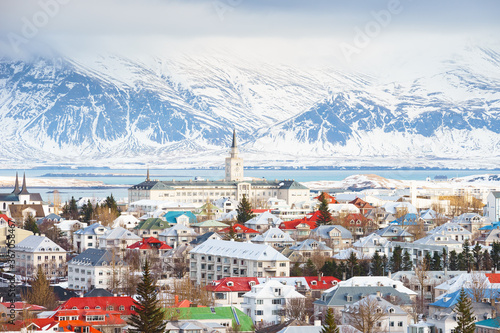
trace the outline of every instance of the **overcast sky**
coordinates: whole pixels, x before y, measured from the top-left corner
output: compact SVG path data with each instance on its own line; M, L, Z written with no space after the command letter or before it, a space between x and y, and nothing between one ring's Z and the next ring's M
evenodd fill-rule
M17 58L27 51L38 52L47 48L90 54L106 51L147 53L162 53L177 50L201 52L200 45L209 48L223 48L237 52L270 55L277 59L286 54L313 61L331 57L347 62L374 57L383 58L399 50L407 52L424 48L445 50L466 41L498 43L500 32L500 1L426 0L355 1L313 0L139 0L0 0L0 23L1 51Z

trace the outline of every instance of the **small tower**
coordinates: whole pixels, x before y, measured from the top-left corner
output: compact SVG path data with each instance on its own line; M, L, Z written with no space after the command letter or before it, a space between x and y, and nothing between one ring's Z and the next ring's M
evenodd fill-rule
M19 198L19 203L22 204L29 204L30 202L30 195L27 189L27 187L25 174L24 172L23 178L23 182L21 190L18 194Z
M148 166L147 171L146 181L150 181L150 177L149 168Z
M225 159L225 181L243 181L243 160L238 157L239 152L237 147L236 134L234 129L233 132L233 138L230 152L230 156Z

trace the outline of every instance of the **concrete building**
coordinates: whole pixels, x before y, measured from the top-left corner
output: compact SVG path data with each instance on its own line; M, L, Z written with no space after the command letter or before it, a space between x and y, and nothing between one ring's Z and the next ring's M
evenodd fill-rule
M99 248L99 238L108 230L111 228L103 226L99 223L95 223L87 227L79 230L78 230L73 233L73 250L80 253L90 248Z
M243 242L226 241L210 239L199 245L190 251L190 277L198 284L208 284L214 280L219 280L225 277L244 276L260 277L283 276L289 276L289 259L287 258L270 246Z
M31 235L15 245L14 251L16 259L15 262L16 272L24 276L30 277L36 275L38 267L41 266L48 277L61 277L65 276L66 251L47 237Z

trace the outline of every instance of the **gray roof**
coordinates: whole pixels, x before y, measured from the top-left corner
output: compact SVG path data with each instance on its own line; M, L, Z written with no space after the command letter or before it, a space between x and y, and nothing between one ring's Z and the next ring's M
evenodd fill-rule
M127 229L126 229L122 227L116 227L118 228L108 230L102 235L101 235L100 239L104 239L113 240L117 239L122 240L133 240L138 241L142 240L142 238L133 233Z
M328 233L333 229L335 228L335 229L339 230L342 239L348 239L352 238L352 234L349 230L342 226L338 225L321 225L323 226L319 226L311 231L311 235L319 236L320 238L324 239L328 239L330 238Z
M404 229L399 226L395 225L391 225L381 229L380 229L374 232L377 234L383 237L410 237L414 235L408 232Z
M82 229L75 231L74 234L89 235L96 235L96 234L95 230L100 227L102 227L106 229L106 230L110 230L110 228L102 225L99 223L95 223L91 225Z
M83 296L84 297L113 297L114 295L114 294L104 289L100 288L94 288Z
M227 241L221 240L210 239L195 247L190 253L196 253L210 255L215 255L233 258L252 260L273 261L291 261L269 245L248 243L244 242Z
M411 304L412 302L408 295L399 291L392 287L386 286L338 286L333 290L329 290L323 293L320 299L316 300L314 304L330 306L336 306L340 307L345 305L352 304L360 300L364 297L370 295L377 295L377 292L380 292L380 296L384 298L386 297L395 296L401 304ZM352 296L352 301L347 301L347 296Z
M323 251L327 251L332 250L330 247L326 246L325 242L320 241L313 239L306 239L305 241L299 242L295 245L290 247L290 250L299 251L312 251L316 249L322 250ZM312 244L317 244L317 247L313 247Z
M76 264L90 266L105 266L110 264L114 261L117 264L125 264L119 257L119 255L114 255L111 251L100 249L89 248L80 254L69 261L69 264Z
M30 235L14 246L16 251L29 252L58 252L65 253L66 251L61 247L48 238L44 236L40 236Z
M222 237L216 233L214 232L208 232L206 233L205 233L196 237L195 239L190 242L190 244L194 246L202 243L209 239L209 238L215 234L218 236L218 239L222 239Z

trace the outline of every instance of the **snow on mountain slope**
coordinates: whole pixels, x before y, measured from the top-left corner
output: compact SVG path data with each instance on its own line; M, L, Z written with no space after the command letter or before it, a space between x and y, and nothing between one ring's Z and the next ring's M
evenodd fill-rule
M395 159L400 161L399 166L415 166L418 158L418 165L449 166L461 160L469 167L491 167L500 154L500 54L493 49L474 47L465 50L458 56L443 60L440 71L398 82L358 73L346 73L332 68L303 68L238 58L230 55L129 58L107 55L94 58L65 57L41 58L31 61L0 60L0 120L4 126L0 163L82 163L117 164L130 162L198 166L221 165L231 138L232 129L237 128L240 145L247 165L338 165L391 165Z

